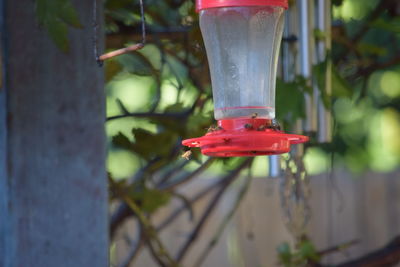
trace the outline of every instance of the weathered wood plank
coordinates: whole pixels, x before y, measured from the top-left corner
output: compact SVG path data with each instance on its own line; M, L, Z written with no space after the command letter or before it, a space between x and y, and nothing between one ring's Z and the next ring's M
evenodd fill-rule
M0 254L7 252L8 261L2 265L7 267L16 266L108 266L107 195L105 161L105 136L104 131L105 101L102 70L98 68L93 59L91 16L92 12L91 1L72 0L74 7L78 10L83 29L74 29L69 31L70 50L67 54L60 51L50 39L46 31L38 26L35 14L35 1L27 0L2 0L6 3L5 22L7 37L4 44L7 49L7 114L0 107L0 126L4 126L7 115L7 141L4 137L4 130L0 135L0 163L1 193L8 193L7 199L2 195L0 213L4 224L0 225L0 233L7 225L11 227L5 233L7 242L3 241ZM10 203L8 215L4 207L6 202ZM3 170L6 156L7 170ZM4 96L0 96L0 101L4 101Z
M324 258L324 263L329 265L343 263L362 256L380 248L400 233L399 225L400 215L399 193L400 189L399 171L387 174L367 173L360 177L356 177L343 169L336 169L333 176L326 174L311 177L310 183L311 189L310 201L312 216L307 228L309 237L313 240L319 251L358 239L358 243L341 252L334 253ZM204 262L204 266L216 266L220 267L229 266L277 266L278 257L276 251L276 247L284 242L293 243L293 238L286 229L280 199L280 179L254 179L247 194L229 225L215 248ZM237 190L233 187L226 194L188 256L184 266L190 266L197 258L213 236L222 218L230 209L235 200ZM167 247L173 255L186 238L193 224L187 217L185 212L161 234ZM116 256L118 263L125 259L128 249L123 237L129 232L135 238L135 223L131 222L124 226L116 239ZM217 181L213 178L205 177L195 180L182 189L182 193L191 196L201 188ZM160 222L175 208L180 207L183 203L176 201L153 217L154 222ZM134 266L152 266L154 261L148 253L143 253L138 256ZM199 212L205 208L208 201L204 200L192 205L197 219Z
M10 247L6 244L9 244L9 235L5 234L9 231L9 221L6 219L9 217L8 212L8 193L6 169L6 140L7 133L6 124L6 90L4 81L5 71L5 66L4 68L5 60L5 42L4 44L5 36L4 31L5 29L3 11L4 13L4 1L0 0L0 266L6 266L8 260L9 252Z

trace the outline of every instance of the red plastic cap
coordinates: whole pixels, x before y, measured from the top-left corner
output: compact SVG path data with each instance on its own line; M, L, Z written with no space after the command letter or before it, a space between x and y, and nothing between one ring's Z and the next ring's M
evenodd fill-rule
M286 9L288 8L288 0L196 0L196 10L199 11L204 9L222 7L227 7L248 6L278 6L282 7Z
M308 137L300 135L287 134L277 129L272 129L270 120L264 119L256 119L245 118L241 119L236 119L222 120L218 121L218 128L212 130L202 137L184 140L182 144L189 147L199 147L204 155L220 157L246 156L273 155L285 153L289 152L292 144L304 143L308 141Z

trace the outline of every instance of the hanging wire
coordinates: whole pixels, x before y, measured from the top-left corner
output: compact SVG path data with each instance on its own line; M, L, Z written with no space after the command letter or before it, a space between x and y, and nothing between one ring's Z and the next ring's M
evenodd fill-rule
M142 44L144 45L146 42L146 25L144 9L144 5L143 0L139 0L140 6L141 19L142 35Z
M143 48L146 43L146 24L143 0L139 0L140 7L141 21L141 33L142 31L141 38L142 38L141 42L124 48L119 49L100 55L99 56L98 41L98 29L97 6L97 0L93 0L93 30L94 34L93 38L94 48L94 55L95 59L100 66L102 66L104 61L113 57L128 53L129 52L135 51Z
M100 61L99 61L98 42L98 31L97 12L97 0L93 0L93 14L92 18L93 36L93 41L94 55L95 59L99 65L100 66L102 66L102 62Z

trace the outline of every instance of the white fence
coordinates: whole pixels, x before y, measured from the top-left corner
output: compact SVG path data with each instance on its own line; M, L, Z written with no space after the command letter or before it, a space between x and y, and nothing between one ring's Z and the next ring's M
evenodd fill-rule
M383 246L396 235L400 234L400 177L399 172L387 174L370 173L357 177L343 171L337 171L333 176L337 189L336 191L328 175L312 176L310 184L312 192L311 201L312 216L308 226L308 234L314 242L320 251L358 238L359 242L345 251L332 254L325 259L325 263L337 263L357 257ZM277 260L276 247L283 242L287 241L291 242L292 238L284 225L281 209L279 190L280 184L280 179L256 178L252 182L246 197L218 243L205 260L203 266L210 267L243 267L264 267L277 266ZM214 234L221 220L230 209L236 198L236 190L232 190L226 195L202 232L196 245L192 247L182 266L191 267ZM184 213L168 228L163 232L162 237L173 256L187 237L194 224L188 220L188 214ZM193 195L199 188L216 181L211 179L198 179L184 189L186 194ZM116 243L116 258L121 260L128 254L122 234ZM133 266L156 266L147 252L140 255ZM197 217L207 204L207 198L194 205L194 210ZM155 221L166 216L175 207L180 206L181 202L177 201L170 208L160 211L160 215ZM124 229L134 234L135 224L129 222Z

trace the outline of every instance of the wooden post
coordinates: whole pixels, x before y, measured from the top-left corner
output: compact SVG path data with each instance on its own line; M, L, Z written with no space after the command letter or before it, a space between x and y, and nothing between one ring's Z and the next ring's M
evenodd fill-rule
M93 54L91 15L92 11L92 1L72 0L73 5L77 9L83 29L69 29L69 37L70 49L68 53L61 52L51 40L47 32L38 25L35 12L35 0L0 0L1 49L3 56L1 61L2 79L0 90L0 266L8 267L77 266L108 266L107 180L105 167L106 143L104 128L105 106L104 84L102 69L97 66Z

